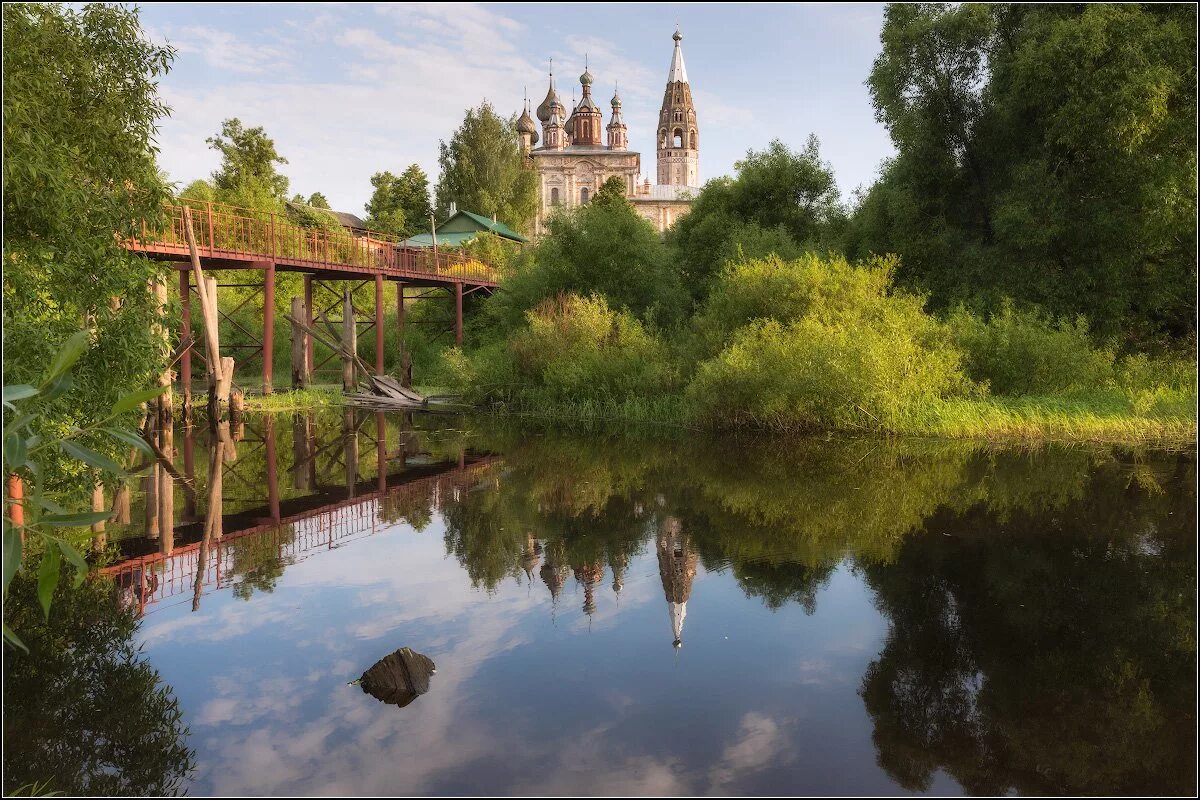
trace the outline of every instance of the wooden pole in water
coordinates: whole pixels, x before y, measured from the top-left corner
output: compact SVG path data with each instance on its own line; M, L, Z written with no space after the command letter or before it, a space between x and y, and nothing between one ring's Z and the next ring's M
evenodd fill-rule
M185 338L190 340L192 335L191 322L190 274L188 269L179 269L179 289L181 305L181 339ZM191 359L191 346L180 357L180 385L182 397L184 419L189 418L192 406L192 397L191 384L192 380Z
M343 387L345 392L354 392L356 388L355 369L354 357L357 353L357 330L351 293L348 289L343 292L343 345L345 349L343 356Z
M313 302L312 277L309 273L303 276L304 296L303 301L305 309L304 321L310 330L313 326ZM306 373L311 380L314 369L314 362L313 341L311 336L305 331L305 347Z
M295 321L306 319L307 313L304 301L299 297L293 297L291 305L291 345L292 387L296 389L304 389L308 387L310 378L307 354L307 346L308 336Z
M275 262L268 262L265 268L264 282L263 339L263 352L262 391L265 396L273 393L274 322L275 288ZM274 228L272 223L272 233Z
M223 378L220 360L217 322L218 321L216 283L215 279L205 279L195 241L190 208L184 205L183 214L185 223L184 229L188 245L192 269L196 276L196 284L205 324L205 340L208 380L211 405L216 398L213 393Z
M166 281L156 277L153 281L152 288L158 320L153 323L153 330L161 338L165 361L169 360L171 349L169 332L165 323L168 295ZM168 363L159 376L158 383L163 392L158 397L156 403L156 411L160 419L158 424L169 426L171 422L173 407L172 389L173 373Z
M376 348L375 371L376 375L384 375L384 331L383 327L384 315L383 309L384 279L382 273L376 273L375 278L375 342Z
M160 466L158 473L159 477L158 500L160 540L161 550L165 555L170 555L174 545L174 481L170 470ZM158 430L160 450L168 461L174 458L173 426L168 419Z

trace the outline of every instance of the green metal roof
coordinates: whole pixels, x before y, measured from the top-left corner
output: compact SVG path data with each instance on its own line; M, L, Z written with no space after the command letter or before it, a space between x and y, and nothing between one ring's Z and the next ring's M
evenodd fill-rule
M486 230L507 239L520 242L528 242L526 238L504 224L486 217L464 210L460 210L438 226L439 231L444 227L450 232L462 231L465 222L465 227L472 227L478 230Z
M527 238L516 232L504 224L471 212L459 210L437 226L437 242L439 246L458 247L482 232L489 232L506 239L522 243L528 242ZM414 247L433 247L433 236L428 233L422 233L405 240L403 244Z
M478 235L479 231L441 233L440 230L437 235L437 242L439 246L458 247ZM402 244L413 247L432 247L433 243L432 235L428 233L422 233L405 240Z

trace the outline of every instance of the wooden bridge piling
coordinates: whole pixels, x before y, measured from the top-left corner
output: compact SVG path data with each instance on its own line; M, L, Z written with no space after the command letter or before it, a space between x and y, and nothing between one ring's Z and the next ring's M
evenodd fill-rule
M267 261L264 265L264 277L263 290L264 294L263 315L262 392L265 396L273 393L274 327L275 287L275 264Z
M357 354L357 326L351 291L347 288L343 293L343 344L346 348L342 355L343 369L343 387L345 392L350 393L356 391L357 386L354 361Z
M191 340L192 335L191 320L190 271L182 268L179 272L179 290L181 306L181 339ZM180 379L184 417L190 416L192 405L192 379L191 346L182 353L180 360Z
M309 370L307 354L307 336L296 322L307 318L307 309L301 297L293 297L291 305L291 343L292 387L296 389L303 389L308 387L311 378Z
M304 296L303 301L305 309L305 323L310 330L313 326L313 278L312 274L304 273L303 278ZM312 337L305 331L304 339L306 370L310 380L314 371L314 357Z
M384 320L383 302L384 288L384 279L382 273L376 273L375 279L375 370L377 375L384 375L384 330L383 326Z

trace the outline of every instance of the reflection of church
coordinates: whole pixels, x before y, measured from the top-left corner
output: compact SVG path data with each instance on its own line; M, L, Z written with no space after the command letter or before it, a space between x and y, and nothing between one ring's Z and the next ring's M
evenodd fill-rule
M656 539L656 545L660 577L668 607L674 640L673 644L678 649L682 644L682 635L687 603L697 568L697 555L691 548L687 536L682 532L680 522L675 516L662 519Z
M687 606L697 569L698 558L677 517L665 517L660 522L655 541L660 578L669 613L674 647L679 648L682 644L682 635ZM554 545L543 549L534 536L529 533L522 557L522 568L531 583L542 553L546 559L538 572L551 595L552 603L556 604L568 577L573 574L576 581L584 590L583 612L590 617L596 610L595 591L603 581L605 570L604 565L598 561L585 561L569 567L561 561L562 555ZM615 555L610 565L613 575L612 590L619 597L623 586L623 576L628 565L625 555Z
M546 99L535 109L542 131L539 144L539 133L526 105L517 124L522 149L539 176L539 207L534 234L541 235L546 218L559 207L570 209L587 203L607 179L616 176L624 182L627 197L639 214L663 232L690 209L691 201L699 187L697 119L681 50L682 34L674 32L674 49L659 119L657 135L657 185L652 185L649 178L641 179L640 153L628 149L628 135L619 94L614 90L609 124L604 126L602 112L592 96L593 75L586 68L580 79L583 97L568 115L555 87L552 71Z

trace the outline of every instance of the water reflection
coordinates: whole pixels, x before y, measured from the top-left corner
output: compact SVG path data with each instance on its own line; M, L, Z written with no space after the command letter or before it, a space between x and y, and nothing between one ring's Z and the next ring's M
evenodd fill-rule
M109 568L123 602L151 621L145 639L151 657L173 666L176 685L199 686L185 703L206 733L194 792L633 793L764 792L1191 793L1195 768L1195 456L1098 448L995 449L977 444L860 439L650 441L593 435L535 434L479 420L350 412L244 420L238 430L178 429L183 461L174 492L194 485L199 503L177 502L166 526L161 481L132 493L128 521L108 524ZM399 640L446 666L435 691L392 718L337 691Z
M194 752L188 745L188 730L173 691L139 653L134 638L136 619L130 610L120 608L105 583L89 581L76 588L68 580L56 591L50 624L43 619L36 597L36 578L18 574L4 603L7 621L17 628L30 653L4 650L4 788L6 796L23 786L27 795L35 785L40 793L113 796L179 794L194 766Z

